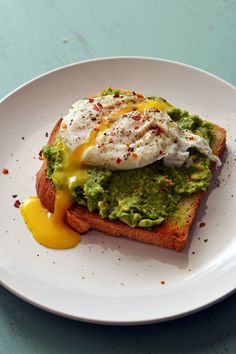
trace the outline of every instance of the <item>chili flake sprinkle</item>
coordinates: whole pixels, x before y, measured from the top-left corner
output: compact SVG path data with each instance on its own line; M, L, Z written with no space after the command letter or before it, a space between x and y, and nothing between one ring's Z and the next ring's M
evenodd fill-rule
M116 160L117 164L121 164L119 163L123 160L118 157Z
M2 173L6 175L7 174L9 174L9 170L7 168L3 168Z
M136 160L138 159L138 154L134 153L133 152L132 157L135 161Z
M141 115L139 114L135 115L132 117L133 120L138 121L141 119Z
M98 145L98 147L101 148L99 149L103 151L106 150L106 147L104 143L100 144L102 145Z
M18 200L17 199L14 203L14 207L19 208L21 204L22 203Z
M94 110L99 111L99 107L95 104L93 106Z
M170 179L166 179L165 182L167 186L172 186L173 185L173 181Z
M141 94L136 94L138 98L143 98L145 97Z
M92 103L94 102L94 99L93 98L89 98L89 102Z
M152 124L150 127L152 131L153 129L153 133L154 131L156 135L161 135L159 134L163 133L163 129L156 124Z

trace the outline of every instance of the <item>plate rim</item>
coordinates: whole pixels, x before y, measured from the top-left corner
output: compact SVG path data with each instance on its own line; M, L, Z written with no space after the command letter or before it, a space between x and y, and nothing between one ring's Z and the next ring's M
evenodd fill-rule
M140 325L147 324L164 322L180 318L198 312L223 300L236 292L236 286L235 288L220 296L216 299L210 300L208 302L193 309L187 310L171 316L154 319L155 318L140 320L102 320L91 318L81 317L77 315L72 315L67 313L50 307L28 297L16 290L10 285L9 285L0 279L0 285L22 300L26 301L26 302L50 313L56 314L56 315L71 319L90 323L108 325ZM218 80L223 84L234 90L236 94L236 87L232 84L216 75L194 66L173 60L165 59L156 57L142 56L110 56L106 57L99 57L86 60L78 61L66 65L60 66L45 72L23 83L7 94L0 100L0 104L5 102L9 98L25 87L39 80L52 74L66 69L72 67L92 62L105 61L124 59L153 61L173 64L194 70Z
M80 321L86 323L94 324L98 325L126 326L148 325L151 324L167 322L174 320L180 319L184 317L192 315L217 304L235 293L236 293L236 288L221 296L216 299L196 308L185 311L180 313L176 315L172 315L170 316L157 319L153 318L152 319L140 320L107 320L96 319L74 315L69 314L65 312L48 307L39 302L33 300L25 296L21 293L15 290L10 286L6 284L0 279L0 285L5 289L18 298L24 301L32 306L34 306L39 309L58 316L76 321Z
M142 56L109 56L107 57L98 57L90 59L75 62L57 67L51 70L49 70L43 73L38 75L18 86L14 89L8 93L2 98L0 100L0 104L2 103L11 96L21 89L32 83L37 80L59 71L75 66L91 62L112 60L117 59L134 59L147 60L151 60L159 62L165 62L192 69L205 74L219 80L226 85L235 90L236 90L236 86L231 83L212 73L205 70L192 65L187 64L173 60L156 57Z

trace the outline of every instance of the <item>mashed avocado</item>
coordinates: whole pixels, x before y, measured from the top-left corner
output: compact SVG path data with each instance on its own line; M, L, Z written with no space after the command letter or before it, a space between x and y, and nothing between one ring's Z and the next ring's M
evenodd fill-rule
M177 205L182 195L190 195L199 191L205 191L209 184L211 179L210 162L208 158L195 150L192 150L190 154L192 162L191 167L183 166L179 168L165 166L161 160L147 166L133 170L128 170L112 171L102 168L90 168L84 171L84 176L81 180L81 175L68 186L76 203L87 207L91 211L98 211L101 217L110 219L111 220L118 219L132 227L150 227L160 224L170 215L175 212ZM210 144L212 127L210 123L203 120L195 115L191 115L186 111L174 107L163 99L151 96L150 99L155 99L166 103L169 116L178 123L181 128L190 130L194 133L203 136ZM53 146L46 145L43 149L43 153L47 160L47 165L46 169L47 177L52 180L57 188L63 188L63 181L59 177L68 158L68 150L58 138ZM103 95L116 93L110 87L107 90L103 91Z

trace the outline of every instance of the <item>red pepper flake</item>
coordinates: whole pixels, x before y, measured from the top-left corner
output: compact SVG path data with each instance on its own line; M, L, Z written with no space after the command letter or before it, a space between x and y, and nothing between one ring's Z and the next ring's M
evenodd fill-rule
M101 108L103 108L102 104L99 102L96 104Z
M98 124L101 124L102 123L102 119L99 119L98 122Z
M165 281L161 280L163 281L160 281L161 286L162 285L165 285Z
M115 93L113 96L113 98L117 98L121 96L120 95L119 93Z
M113 143L113 139L111 137L109 140L109 143Z
M103 151L106 150L106 147L104 143L103 142L100 146L99 144L99 148Z
M99 128L94 128L95 133L97 131L99 131Z
M129 150L127 153L127 155L128 157L131 153Z
M99 111L99 107L95 104L93 106L94 110Z
M191 137L186 138L191 141L195 139L194 138L193 136L189 136Z
M19 208L21 204L22 203L18 200L16 200L14 204L14 207Z
M16 198L17 196L17 194L12 195L13 198Z
M138 154L134 153L133 152L132 157L135 161L136 160L138 159Z
M117 164L118 164L123 160L118 157L116 160Z
M162 155L163 153L162 149L161 151L160 149L159 154Z
M138 115L132 116L132 118L133 120L138 121L141 119L141 115L140 114L136 114Z
M166 179L165 182L167 186L172 186L173 185L173 181L170 179Z
M145 97L141 94L136 94L138 98L143 98Z
M94 99L93 98L89 98L89 102L92 103L94 102Z
M7 174L9 174L9 170L5 168L3 168L2 173L6 175Z
M135 126L134 128L135 130L139 129L139 126Z
M163 129L156 124L152 124L150 128L154 131L156 135L161 135L159 134L163 133Z
M201 228L206 226L206 223L205 222L201 222L199 226L200 228L201 226Z

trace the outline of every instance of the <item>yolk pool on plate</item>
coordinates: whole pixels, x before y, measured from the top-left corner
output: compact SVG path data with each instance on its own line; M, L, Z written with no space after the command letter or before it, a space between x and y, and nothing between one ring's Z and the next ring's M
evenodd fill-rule
M80 235L74 231L64 223L63 219L66 211L71 204L71 198L69 192L65 190L56 192L55 209L53 214L49 212L43 207L39 198L37 197L30 197L22 204L21 208L21 212L28 227L37 241L44 246L49 248L62 249L75 247L80 241Z
M72 199L69 190L66 186L64 189L56 191L54 212L53 214L43 207L38 197L29 197L21 206L21 213L29 229L32 233L36 241L48 248L63 249L75 247L80 241L80 235L65 224L63 220L67 209L72 205ZM110 127L111 123L103 116L102 122L95 129L90 132L87 142L83 143L74 150L70 157L69 165L65 170L61 172L65 178L70 178L77 174L80 169L81 176L86 175L81 167L84 153L90 147L95 145L97 135ZM165 110L165 104L154 100L150 100L147 102L143 102L135 104L129 104L124 108L121 109L110 117L111 121L126 113L130 112L135 108L140 113L147 109L154 108L161 110Z

